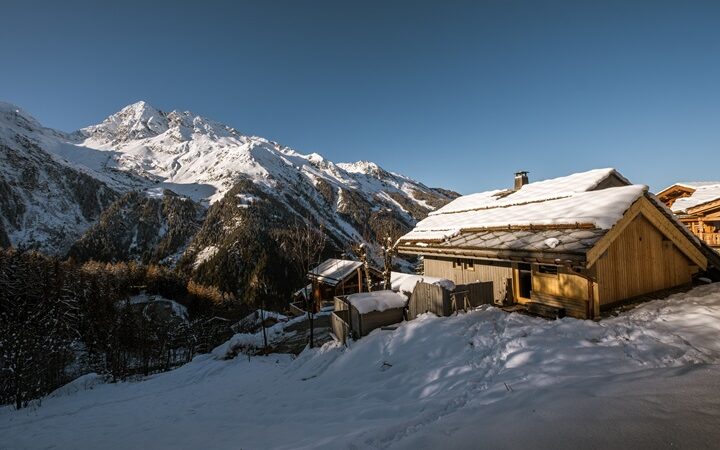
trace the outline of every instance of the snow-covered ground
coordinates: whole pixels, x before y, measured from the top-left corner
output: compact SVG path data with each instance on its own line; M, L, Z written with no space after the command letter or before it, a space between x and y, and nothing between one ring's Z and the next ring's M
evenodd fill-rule
M487 307L444 319L425 315L392 331L375 331L346 350L334 343L298 356L240 357L225 362L205 355L174 371L150 377L140 382L98 384L87 378L44 400L40 408L15 411L8 407L0 409L0 448L165 449L215 448L227 449L297 448L716 448L720 440L720 283L648 303L616 317L597 322L568 319L548 321Z

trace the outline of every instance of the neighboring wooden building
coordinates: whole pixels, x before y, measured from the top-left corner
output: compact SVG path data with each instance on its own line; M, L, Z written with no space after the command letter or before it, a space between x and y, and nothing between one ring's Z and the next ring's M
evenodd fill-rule
M526 173L518 173L515 189L491 191L461 197L432 213L397 242L400 253L424 256L425 275L450 279L459 284L475 282L491 282L495 303L558 308L568 315L579 318L599 318L602 310L629 299L691 285L694 275L708 268L708 250L641 185L633 185L613 169L600 169L536 183L527 183Z
M311 284L311 299L315 304L317 309L324 302L332 302L335 296L351 294L366 291L368 284L364 267L362 262L358 261L335 259L328 259L308 272L307 277ZM377 286L382 280L382 274L377 270L369 267L370 281L373 286Z
M687 226L696 236L716 251L720 252L720 182L696 182L692 183L676 183L657 194L658 199L671 209L681 222Z

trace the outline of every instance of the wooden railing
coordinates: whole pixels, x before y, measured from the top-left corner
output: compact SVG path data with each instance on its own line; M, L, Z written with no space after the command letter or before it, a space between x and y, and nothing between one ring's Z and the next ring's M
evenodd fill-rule
M715 247L720 247L720 233L697 233L697 236L701 239L705 241L708 245Z

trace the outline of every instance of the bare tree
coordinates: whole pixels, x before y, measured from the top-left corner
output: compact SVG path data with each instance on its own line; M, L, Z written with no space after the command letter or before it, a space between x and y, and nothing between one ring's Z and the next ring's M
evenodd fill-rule
M383 282L384 286L382 287L386 290L391 289L391 283L392 259L397 253L395 245L396 240L389 236L387 236L384 243L382 247L384 259Z
M318 226L314 226L310 220L306 219L305 221L297 220L287 229L281 247L286 253L288 258L293 264L298 273L305 275L309 272L310 268L319 263L319 259L325 247L327 238L322 225Z
M311 268L319 263L319 260L325 247L327 238L322 226L314 226L309 218L303 221L297 220L287 229L281 247L284 251L298 273L306 277ZM314 332L314 315L316 304L316 299L306 299L306 307L310 328L309 346L313 348Z

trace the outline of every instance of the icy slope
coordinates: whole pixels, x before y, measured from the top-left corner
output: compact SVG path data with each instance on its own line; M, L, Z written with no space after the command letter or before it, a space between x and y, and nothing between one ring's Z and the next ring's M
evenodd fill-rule
M62 389L57 397L45 399L41 408L17 412L8 408L0 409L0 433L3 445L12 448L212 448L576 448L596 445L602 448L713 448L720 438L720 285L712 284L665 300L652 301L619 316L599 322L565 319L552 322L488 308L447 318L424 316L393 331L375 331L346 350L334 345L303 353L295 361L284 355L225 361L202 357L179 369L138 382L94 386L90 378Z

